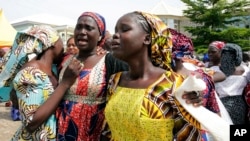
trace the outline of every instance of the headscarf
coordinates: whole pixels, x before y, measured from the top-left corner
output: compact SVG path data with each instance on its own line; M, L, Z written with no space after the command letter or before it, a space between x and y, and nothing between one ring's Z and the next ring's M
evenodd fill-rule
M168 69L167 70L171 69L170 62L171 64L171 55L172 43L170 31L168 29L166 24L158 17L152 14L139 11L135 11L138 13L142 15L146 20L150 26L151 28L151 36L152 40L151 47L151 52L152 50L151 56L152 62L156 65L164 69Z
M219 50L222 50L225 45L225 42L219 41L214 41L212 42L208 45L216 48Z
M193 57L194 48L193 45L192 40L183 34L179 32L176 31L176 30L169 28L170 31L172 35L172 40L173 44L172 51L172 58L175 59L180 59L184 57L184 56L188 56Z
M98 42L98 46L104 47L103 46L105 41L106 25L105 18L99 14L94 12L85 12L81 14L78 19L79 19L83 16L89 16L94 19L97 24L100 34L102 37L100 41Z
M176 31L176 30L169 28L170 31L172 35L172 40L173 44L172 51L172 60L171 64L174 68L176 65L175 61L178 60L183 60L181 61L191 63L197 66L203 66L204 64L193 56L194 54L194 48L193 44L192 39L181 33Z
M220 68L225 75L228 76L232 75L234 73L235 69L235 67L240 65L242 62L242 51L240 46L236 44L231 43L227 43L222 50L221 57L221 64Z
M206 54L203 54L203 62L208 62L209 60L209 58L208 53L204 53Z
M1 65L0 66L0 87L6 86L10 86L13 79L15 75L22 67L27 61L28 63L28 55L33 54L35 54L34 53L38 55L47 49L52 46L54 46L55 42L59 39L59 36L56 30L55 31L52 27L45 25L39 25L41 26L36 26L32 28L25 33L26 32L17 32L16 36L15 37L14 42L9 52L5 56L3 60L3 64Z

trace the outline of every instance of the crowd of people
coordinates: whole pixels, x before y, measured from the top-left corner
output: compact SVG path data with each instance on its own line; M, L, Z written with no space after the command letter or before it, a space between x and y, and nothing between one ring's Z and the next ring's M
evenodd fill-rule
M66 50L64 49L62 40L55 29L47 25L41 25L35 26L25 32L18 32L10 49L4 56L1 51L0 76L0 87L8 86L13 88L12 93L15 97L14 107L18 110L22 124L18 129L11 140L15 141L19 140L30 141L38 140L42 141L51 140L65 141L132 140L142 140L213 141L216 137L203 127L201 123L183 107L181 102L176 99L175 92L191 74L204 81L206 88L202 91L184 91L183 96L187 104L194 106L203 106L214 114L228 122L228 126L232 124L242 124L249 123L250 87L247 87L250 80L250 72L247 57L243 57L241 47L237 44L215 41L208 45L206 62L196 59L192 40L183 34L169 27L156 15L140 11L134 11L123 15L119 18L115 26L115 31L113 35L107 31L105 17L95 12L84 12L78 17L73 36L67 40ZM28 56L32 54L36 54L32 59Z

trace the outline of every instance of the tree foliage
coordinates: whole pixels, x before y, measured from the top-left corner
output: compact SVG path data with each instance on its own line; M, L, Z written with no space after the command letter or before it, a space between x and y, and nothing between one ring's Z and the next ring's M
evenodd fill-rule
M227 2L227 0L181 0L187 5L187 9L183 11L185 17L188 17L196 26L185 27L185 30L192 34L193 39L192 39L195 46L195 50L199 53L203 53L207 51L206 49L209 43L215 40L219 40L227 42L236 43L240 45L244 51L250 50L250 31L249 27L236 27L235 24L246 21L250 22L250 11L247 11L246 8L247 6L250 10L250 0L236 0L231 3ZM250 24L249 22L245 24Z

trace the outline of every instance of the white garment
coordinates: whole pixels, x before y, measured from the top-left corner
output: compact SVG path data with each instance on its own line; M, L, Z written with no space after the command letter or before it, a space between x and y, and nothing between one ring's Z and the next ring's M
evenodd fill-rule
M185 68L189 70L194 71L200 68L198 68L198 67L191 63L187 63L186 62L182 63Z
M209 141L229 141L230 132L229 134L230 127L230 123L216 114L210 111L204 107L203 106L195 107L191 104L187 104L184 99L181 98L184 91L201 91L205 89L206 88L206 84L203 80L198 78L197 79L195 75L189 75L177 89L176 89L174 94L176 98L180 103L195 119L201 123L201 128L207 131L208 131L208 135Z
M232 75L227 77L224 81L218 82L215 83L215 87L216 91L218 94L220 98L228 96L231 96L242 95L243 90L246 85L247 85L249 76L250 76L250 72L248 68L244 65L242 63L242 65L245 70L245 72L241 75ZM214 66L210 68L216 71L222 71L219 68L219 66Z

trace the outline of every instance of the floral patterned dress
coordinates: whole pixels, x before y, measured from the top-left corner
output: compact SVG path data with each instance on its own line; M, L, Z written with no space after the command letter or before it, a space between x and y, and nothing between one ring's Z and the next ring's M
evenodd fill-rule
M105 56L91 69L83 69L75 82L68 91L65 95L64 98L57 111L58 125L58 132L57 139L60 141L95 141L99 140L101 132L102 125L104 118L103 109L104 111L106 96L105 92L106 84L106 77ZM64 71L66 67L64 67L60 73L60 79Z
M46 140L55 141L56 139L56 119L54 114L49 117L41 126L32 133L29 133L25 128L29 122L35 112L39 107L41 105L48 99L53 92L54 90L53 84L52 84L48 75L40 70L36 68L32 67L27 67L18 72L13 81L14 88L15 88L18 99L20 113L22 117L22 124L21 126L16 132L12 139L14 141L20 140L25 141L48 141Z

